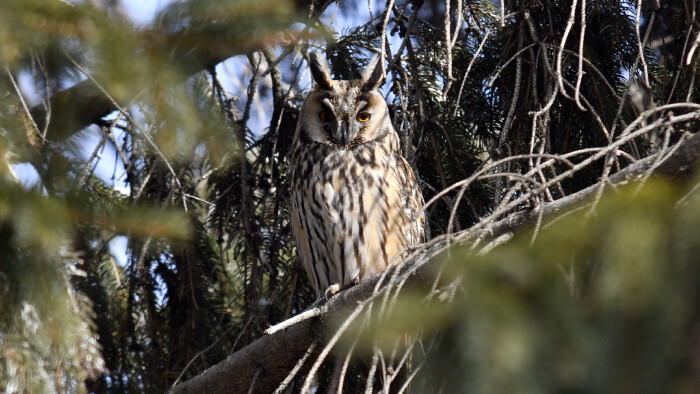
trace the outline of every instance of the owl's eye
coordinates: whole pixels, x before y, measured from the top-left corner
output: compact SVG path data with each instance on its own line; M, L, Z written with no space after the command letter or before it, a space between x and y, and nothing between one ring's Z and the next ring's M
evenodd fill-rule
M320 120L323 122L328 122L334 119L334 115L329 111L327 110L323 110L319 115Z
M366 112L362 112L357 115L356 119L361 122L367 122L371 117L372 116L368 113Z

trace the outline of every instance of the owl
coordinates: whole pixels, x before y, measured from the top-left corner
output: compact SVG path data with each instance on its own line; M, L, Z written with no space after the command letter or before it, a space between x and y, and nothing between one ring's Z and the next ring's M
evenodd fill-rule
M392 125L387 105L378 88L384 77L383 65L377 56L372 60L359 80L333 80L327 61L316 52L309 55L310 70L315 86L305 100L301 109L293 142L291 176L292 216L292 231L298 247L300 258L318 297L326 296L370 278L401 260L401 252L424 241L424 215L420 211L424 202L413 171L400 152L399 137Z

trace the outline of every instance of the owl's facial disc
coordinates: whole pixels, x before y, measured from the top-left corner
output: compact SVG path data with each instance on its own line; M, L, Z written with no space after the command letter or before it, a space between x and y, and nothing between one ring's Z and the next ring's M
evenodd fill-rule
M328 142L346 148L359 145L367 141L364 135L365 129L372 123L373 113L375 109L370 105L370 101L367 94L360 94L356 86L340 83L343 94L332 94L320 100L318 112L318 118L330 138Z
M377 59L373 60L361 79L355 80L332 80L326 64L316 53L311 58L312 71L316 86L307 99L304 109L304 125L303 136L308 140L344 149L351 149L374 140L384 135L391 126L386 115L388 111L385 100L379 92L377 88L383 76L381 65Z

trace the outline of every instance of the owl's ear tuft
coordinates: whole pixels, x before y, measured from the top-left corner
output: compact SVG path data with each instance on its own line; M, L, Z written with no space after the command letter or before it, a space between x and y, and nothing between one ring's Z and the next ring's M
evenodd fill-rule
M384 78L384 71L383 62L380 55L376 54L370 61L362 76L362 90L367 92L368 91L375 89L380 86L381 83Z
M323 89L330 90L332 85L332 80L329 66L325 58L317 52L315 50L309 54L309 63L311 71L312 77L317 84Z

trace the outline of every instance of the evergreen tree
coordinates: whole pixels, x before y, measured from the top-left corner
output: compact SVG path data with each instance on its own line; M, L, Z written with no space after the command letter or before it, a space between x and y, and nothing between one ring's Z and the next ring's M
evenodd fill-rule
M416 172L426 201L430 239L380 293L360 303L353 323L335 348L336 366L349 354L344 388L351 393L390 384L394 391L410 380L415 392L577 391L687 391L697 385L698 271L696 230L698 223L697 177L689 176L700 114L696 76L700 26L695 1L542 0L538 1L423 0L373 3L302 0L189 0L167 3L149 25L134 25L118 1L3 0L0 4L0 380L0 392L162 392L205 371L261 337L266 329L306 310L315 300L291 238L288 165L298 111L310 85L306 59L311 49L324 52L337 79L357 78L373 52L384 55L387 78L383 87L404 154ZM330 312L312 342L265 350L283 364L277 374L254 372L241 390L274 391L289 372L309 347L309 357L285 384L294 393L307 384L323 390L334 367L319 355L343 318ZM601 198L605 189L632 172L643 181ZM674 185L646 180L658 171L676 176ZM128 244L124 257L110 246L123 238ZM535 222L510 241L525 216ZM398 341L411 337L405 362Z

